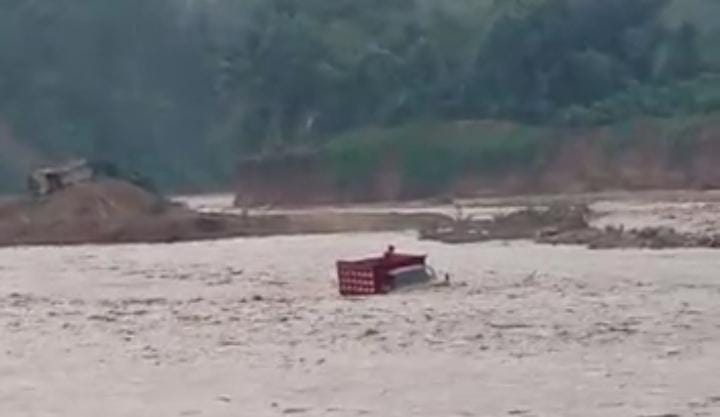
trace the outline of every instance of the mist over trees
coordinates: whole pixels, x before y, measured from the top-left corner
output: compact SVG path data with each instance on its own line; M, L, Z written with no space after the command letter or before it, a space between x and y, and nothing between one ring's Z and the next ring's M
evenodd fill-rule
M75 156L115 161L153 176L162 186L213 184L231 177L234 163L240 156L292 146L313 146L342 133L371 126L396 126L424 120L446 121L493 118L540 125L605 123L634 115L672 115L720 109L720 96L698 93L718 88L716 50L710 50L708 37L720 37L694 21L671 22L666 16L670 0L444 0L129 0L102 2L95 0L5 0L0 3L0 125L5 132L0 140L0 176L14 156L6 150L20 147L44 160Z

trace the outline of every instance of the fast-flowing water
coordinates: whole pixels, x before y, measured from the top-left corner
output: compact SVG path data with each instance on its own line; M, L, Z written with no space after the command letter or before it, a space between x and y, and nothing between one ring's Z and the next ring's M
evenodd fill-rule
M0 416L38 416L363 416L608 416L720 415L720 256L714 251L591 251L577 247L550 247L521 242L451 246L418 241L413 233L279 237L165 245L145 245L21 248L0 250ZM434 269L451 274L451 287L435 286L369 299L345 300L336 293L334 261L379 253L390 243L407 252L428 254Z

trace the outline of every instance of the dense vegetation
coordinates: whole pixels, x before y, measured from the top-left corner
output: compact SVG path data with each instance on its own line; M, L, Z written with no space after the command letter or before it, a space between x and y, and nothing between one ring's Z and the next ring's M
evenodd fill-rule
M720 110L720 29L720 8L715 0L219 0L130 0L103 2L92 0L5 0L0 3L0 185L19 184L12 175L39 161L74 156L110 160L153 176L163 186L209 185L228 179L241 155L328 142L357 149L366 129L473 119L500 119L541 126L606 124L637 115L680 116ZM482 146L464 136L456 141L457 147L505 147L500 138ZM417 181L441 181L443 167L437 172L417 169ZM414 153L433 152L418 142ZM502 158L478 163L503 164Z

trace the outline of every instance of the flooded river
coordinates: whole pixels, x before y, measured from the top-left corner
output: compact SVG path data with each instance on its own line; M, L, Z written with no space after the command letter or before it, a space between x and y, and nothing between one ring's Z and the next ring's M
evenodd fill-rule
M0 249L0 413L3 417L274 416L502 416L593 417L720 416L720 257L716 251L592 251L577 247L551 247L522 242L452 246L418 241L413 233L278 237L167 245ZM429 254L434 269L452 274L451 287L438 286L369 299L347 300L336 295L334 260L376 253L393 243L399 250Z

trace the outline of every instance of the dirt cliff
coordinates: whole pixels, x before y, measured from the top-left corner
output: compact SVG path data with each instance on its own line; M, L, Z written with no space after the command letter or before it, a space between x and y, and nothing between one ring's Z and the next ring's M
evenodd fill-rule
M353 144L352 148L339 157L321 149L314 153L273 155L238 164L237 200L256 205L281 205L345 203L417 199L458 196L497 195L532 193L569 193L608 190L691 189L720 188L720 114L710 114L693 118L677 119L644 118L609 126L587 127L529 127L497 122L461 122L414 133L413 140L402 142L403 132L387 131L380 141L369 137L366 145Z

